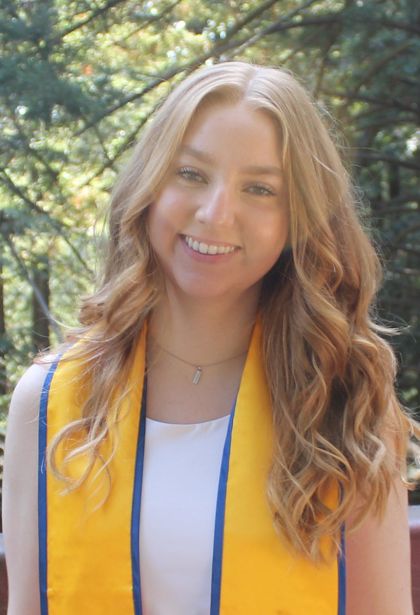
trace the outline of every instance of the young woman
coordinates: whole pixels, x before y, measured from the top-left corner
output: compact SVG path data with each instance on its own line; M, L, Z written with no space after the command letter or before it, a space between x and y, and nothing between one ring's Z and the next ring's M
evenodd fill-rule
M235 62L218 64L191 75L169 95L146 130L114 193L111 205L108 255L99 289L81 305L80 328L49 366L39 362L28 369L15 390L9 416L4 486L4 523L10 590L9 615L67 615L71 613L146 615L412 615L405 465L407 434L419 429L400 407L393 388L395 361L370 308L380 280L378 260L358 220L354 194L336 149L309 96L290 74L281 70Z

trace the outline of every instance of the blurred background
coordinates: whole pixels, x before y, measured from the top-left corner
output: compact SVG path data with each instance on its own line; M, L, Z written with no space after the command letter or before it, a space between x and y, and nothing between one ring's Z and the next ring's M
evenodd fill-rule
M292 69L314 96L337 137L345 159L361 192L360 213L383 258L384 284L378 298L377 313L382 322L398 327L402 333L391 340L399 360L398 389L402 403L420 418L420 324L420 224L419 205L420 135L419 126L420 4L415 0L276 0L258 1L214 0L142 1L126 0L0 0L0 439L6 425L8 404L14 385L37 351L62 340L62 325L75 325L79 298L93 288L103 241L106 205L119 168L159 100L184 76L199 66L236 58ZM413 449L410 458L410 473L420 473L420 455ZM420 503L420 492L411 495L412 502Z

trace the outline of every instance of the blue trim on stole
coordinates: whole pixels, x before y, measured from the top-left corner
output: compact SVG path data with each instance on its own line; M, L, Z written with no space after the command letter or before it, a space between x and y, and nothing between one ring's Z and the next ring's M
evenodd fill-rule
M222 564L225 508L227 483L229 468L230 453L232 434L233 422L236 404L235 400L229 421L222 457L216 507L215 526L213 550L212 576L211 583L211 598L210 615L219 615L220 607Z
M345 525L343 522L341 530L341 552L339 556L338 567L338 615L345 615L346 611L346 564Z
M40 401L38 436L38 531L39 553L39 573L40 607L41 615L48 615L47 576L47 476L46 457L47 435L47 413L49 393L52 380L61 356L61 354L50 367L43 384Z
M142 615L141 590L140 567L140 555L139 544L141 499L143 472L145 444L146 412L147 380L145 376L144 380L140 415L138 439L135 467L135 473L133 493L132 511L131 534L132 572L134 609L135 615Z

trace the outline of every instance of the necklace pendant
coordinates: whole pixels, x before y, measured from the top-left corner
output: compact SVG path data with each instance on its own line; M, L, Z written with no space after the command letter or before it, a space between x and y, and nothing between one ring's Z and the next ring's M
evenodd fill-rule
M192 380L192 383L195 385L199 383L202 373L202 368L199 366L197 366Z

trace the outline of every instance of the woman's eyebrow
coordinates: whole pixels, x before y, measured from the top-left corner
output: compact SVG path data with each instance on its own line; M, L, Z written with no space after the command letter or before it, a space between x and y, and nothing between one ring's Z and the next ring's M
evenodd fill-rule
M204 162L208 163L212 163L214 162L214 158L210 155L200 150L198 150L192 147L187 145L184 145L180 147L179 153L183 153L188 154Z
M269 175L282 176L283 174L281 168L273 165L249 165L241 168L241 172L249 174L260 175ZM206 163L210 164L215 162L215 159L210 155L202 151L187 145L183 145L180 149L180 153L188 154Z
M248 174L263 175L268 175L283 176L283 173L280 167L273 166L269 165L268 166L262 165L263 166L257 165L250 166L246 166L240 170Z

